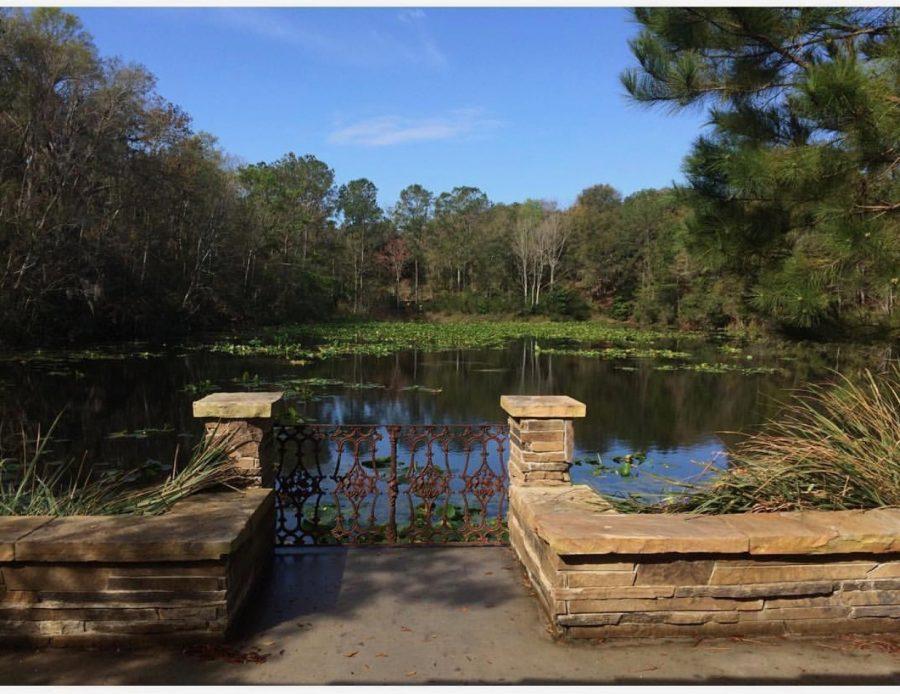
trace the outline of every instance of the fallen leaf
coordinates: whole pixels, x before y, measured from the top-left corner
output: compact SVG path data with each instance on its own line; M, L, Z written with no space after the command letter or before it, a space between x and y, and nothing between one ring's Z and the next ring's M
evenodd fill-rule
M416 675L417 673L418 672L414 670L406 673L405 673L407 677L411 677Z
M257 648L252 648L246 651L241 651L236 648L231 647L220 644L199 644L185 649L185 654L205 660L221 660L225 662L236 664L242 664L249 663L260 664L265 663L270 654L259 653Z
M358 654L359 651L352 651L344 654L345 657L350 658L351 658Z
M408 632L412 632L414 631L410 628L406 626L401 626L401 631Z
M389 654L380 652L375 655L376 658L379 658L388 657L388 655Z

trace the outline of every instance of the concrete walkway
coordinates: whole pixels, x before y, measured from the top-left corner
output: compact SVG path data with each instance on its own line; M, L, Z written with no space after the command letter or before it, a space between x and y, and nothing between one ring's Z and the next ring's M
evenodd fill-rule
M581 644L556 643L550 638L513 555L505 548L335 550L278 556L271 579L249 610L238 639L228 648L129 652L49 650L0 652L0 684L202 684L520 683L738 683L900 683L899 641L872 637L799 640L753 638L671 642L630 641Z

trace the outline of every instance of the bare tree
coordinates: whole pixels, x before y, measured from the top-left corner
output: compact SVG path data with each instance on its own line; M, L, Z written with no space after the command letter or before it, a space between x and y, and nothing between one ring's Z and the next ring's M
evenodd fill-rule
M537 229L538 236L543 240L541 244L545 261L549 269L549 290L553 289L556 277L556 272L566 248L570 231L569 227L561 212L553 211L542 220Z

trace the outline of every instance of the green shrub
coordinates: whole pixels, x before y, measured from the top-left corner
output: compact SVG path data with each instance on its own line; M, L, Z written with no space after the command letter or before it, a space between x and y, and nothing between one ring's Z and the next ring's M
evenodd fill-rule
M587 320L590 315L590 308L579 292L569 287L557 286L546 294L538 308L538 312L554 318L581 320Z

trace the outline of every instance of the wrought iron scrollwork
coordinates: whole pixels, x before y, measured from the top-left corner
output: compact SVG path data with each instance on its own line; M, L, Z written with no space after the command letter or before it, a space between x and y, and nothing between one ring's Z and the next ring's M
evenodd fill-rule
M504 454L508 437L507 426L495 424L457 425L339 425L307 424L275 427L279 455L276 469L277 519L276 536L279 545L375 544L502 543L507 539L505 523L507 484Z

